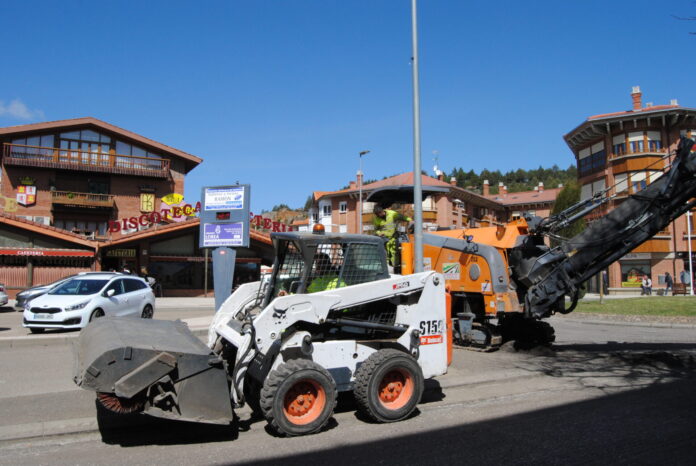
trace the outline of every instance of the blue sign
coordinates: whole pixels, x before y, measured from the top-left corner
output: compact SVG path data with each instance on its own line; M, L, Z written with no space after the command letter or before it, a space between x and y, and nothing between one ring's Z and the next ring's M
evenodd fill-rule
M240 186L238 187L208 188L204 188L204 208L206 211L219 210L238 210L244 208L244 187Z
M237 223L229 223L225 224L221 223L209 224L210 223L203 224L203 247L237 246L244 246L244 226L242 222Z

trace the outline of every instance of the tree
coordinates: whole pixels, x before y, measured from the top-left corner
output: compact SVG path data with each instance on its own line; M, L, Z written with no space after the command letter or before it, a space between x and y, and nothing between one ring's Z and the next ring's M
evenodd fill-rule
M554 204L551 214L554 215L559 213L580 201L580 188L576 181L572 181L567 184L564 187L559 193ZM571 238L583 231L586 227L586 223L584 219L579 219L569 226L557 232L558 235L567 238ZM558 245L559 241L556 240L552 241L554 247Z

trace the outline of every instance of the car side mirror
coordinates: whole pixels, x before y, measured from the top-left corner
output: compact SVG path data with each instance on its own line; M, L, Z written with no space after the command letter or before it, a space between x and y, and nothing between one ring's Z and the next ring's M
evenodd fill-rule
M115 289L111 288L113 289L110 289L105 292L105 296L108 297L112 297L115 293Z

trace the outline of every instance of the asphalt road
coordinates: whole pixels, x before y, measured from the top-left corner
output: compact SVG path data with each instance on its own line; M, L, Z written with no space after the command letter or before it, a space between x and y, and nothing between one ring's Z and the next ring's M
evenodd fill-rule
M134 419L116 419L95 408L93 393L77 389L70 380L72 361L69 345L14 348L0 352L0 433L42 423L55 427L98 419L101 431L21 440L0 441L0 464L261 464L561 464L652 464L665 461L676 464L692 464L696 441L696 329L594 324L553 318L558 340L554 348L517 352L508 347L491 354L457 350L449 374L431 383L417 414L403 422L386 425L368 424L356 416L351 398L341 397L335 418L324 432L306 437L286 439L270 436L263 421L251 419L248 410L239 411L240 420L230 428L156 420L141 415Z

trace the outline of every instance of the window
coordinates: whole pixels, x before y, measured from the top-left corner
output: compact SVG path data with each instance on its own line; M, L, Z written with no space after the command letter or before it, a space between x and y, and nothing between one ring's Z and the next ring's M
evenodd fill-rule
M620 156L626 154L626 147L625 134L613 136L613 154L616 156Z
M650 263L646 261L620 261L622 287L637 287L641 286L642 276L645 275L650 275L651 270Z
M145 288L147 285L143 282L139 280L131 279L126 279L124 280L125 286L125 292L127 293L140 290Z
M585 200L591 198L596 194L603 191L605 188L605 182L604 178L592 182L584 184L581 188L581 200Z
M44 135L40 136L36 136L25 138L12 139L12 144L31 146L35 147L19 148L13 148L13 156L21 156L22 154L41 155L52 155L53 150L44 149L40 149L37 147L46 148L54 148L54 135Z
M648 147L649 151L657 152L661 150L662 148L661 136L659 131L647 131Z
M606 164L606 153L603 142L600 142L582 150L578 154L578 169L581 177L583 176L603 170Z
M113 295L114 296L119 295L123 293L123 280L119 279L120 280L116 280L109 285L105 290L105 292L107 292L112 289L115 291Z
M332 211L331 206L331 204L323 204L321 208L321 213L322 217L326 217L331 216Z
M635 172L631 174L631 185L633 193L636 193L643 190L647 187L646 173L641 171L642 172Z
M629 134L629 145L631 153L638 153L645 152L644 139L644 132L633 132Z
M345 201L343 201L339 203L339 212L342 213L346 213L347 211L347 202Z

